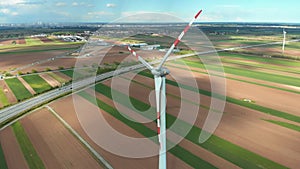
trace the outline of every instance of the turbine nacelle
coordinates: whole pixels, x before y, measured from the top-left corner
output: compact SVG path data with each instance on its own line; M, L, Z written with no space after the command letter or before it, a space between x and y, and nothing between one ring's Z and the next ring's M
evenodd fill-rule
M168 70L166 67L162 67L161 69L152 69L151 72L154 76L164 77L165 76L169 74L170 74L169 68Z

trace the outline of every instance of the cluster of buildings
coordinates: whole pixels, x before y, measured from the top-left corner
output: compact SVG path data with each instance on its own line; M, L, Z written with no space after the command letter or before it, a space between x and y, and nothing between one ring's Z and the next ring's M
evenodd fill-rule
M79 35L74 36L70 35L66 36L65 35L61 35L56 37L59 39L61 39L66 42L85 42L88 41L84 38L86 37L77 36Z

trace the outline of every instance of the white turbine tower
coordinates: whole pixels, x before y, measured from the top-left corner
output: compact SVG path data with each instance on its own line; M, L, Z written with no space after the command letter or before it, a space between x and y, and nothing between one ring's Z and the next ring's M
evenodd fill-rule
M287 31L286 33L285 29L283 29L283 43L282 50L282 54L284 54L285 50L286 41L286 37Z
M133 50L128 45L128 50L143 64L149 69L154 76L155 84L156 107L157 113L157 129L159 142L160 146L159 157L159 169L165 169L167 168L166 147L166 83L165 81L166 77L170 72L167 68L163 67L164 64L174 49L180 42L185 33L189 30L193 23L198 17L201 14L202 10L200 10L194 17L192 20L185 28L172 45L165 55L160 63L157 67L153 67L140 56Z

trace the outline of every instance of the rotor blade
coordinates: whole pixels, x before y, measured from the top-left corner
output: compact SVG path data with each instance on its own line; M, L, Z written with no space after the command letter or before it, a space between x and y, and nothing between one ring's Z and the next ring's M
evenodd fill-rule
M166 158L167 159L166 140L166 134L167 136L166 129L166 86L165 82L166 78L167 77L163 76L161 78L161 85L160 100L161 98L160 107L160 121L161 123L160 128L161 132L160 137L160 147L159 164L159 168L167 169L166 168L167 162Z
M155 76L154 81L155 79L155 92L156 102L157 118L157 130L159 141L159 143L161 143L160 128L160 124L161 124L160 120L160 116L161 110L160 111L161 105L160 106L161 97L160 99L161 93L162 77L158 76Z
M193 23L198 17L202 12L202 10L200 10L194 17L190 22L185 28L175 41L167 52L163 58L161 62L157 68L158 70L161 69L161 68L166 61L167 59L174 49L179 43L187 31L189 30Z
M130 52L143 64L150 70L154 69L153 68L150 64L141 57L131 48L130 47L129 45L128 47L127 47Z

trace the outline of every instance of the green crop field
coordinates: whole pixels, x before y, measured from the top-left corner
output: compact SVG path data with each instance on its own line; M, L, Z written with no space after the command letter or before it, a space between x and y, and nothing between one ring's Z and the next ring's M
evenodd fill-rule
M5 158L1 145L0 143L0 168L3 169L8 169Z
M63 83L67 82L68 81L58 75L52 72L48 73L47 74L62 84Z
M263 119L266 121L280 126L291 129L292 130L296 130L294 131L300 132L300 126L285 122L278 121L272 120L267 120Z
M10 104L3 90L3 88L0 88L0 101L3 106L6 106Z
M296 76L296 74L300 74L300 70L299 70L284 66L275 65L263 63L251 63L247 62L248 60L239 60L232 58L227 57L220 60L224 63L229 63L234 64L238 66L248 66L254 68L262 68L266 69L279 71L283 72L294 73Z
M44 169L45 167L42 161L39 157L32 144L25 131L22 126L20 122L17 122L12 125L12 126L14 133L20 146L24 156L29 166L29 168L34 169Z
M32 97L32 95L20 81L20 80L16 78L12 78L10 79L6 79L5 81L16 97L19 101L21 101L28 98Z
M43 52L58 51L70 50L74 50L79 48L79 46L59 46L57 45L53 46L47 45L49 46L41 46L37 48L32 48L32 49L28 47L23 47L15 50L1 51L0 50L0 55L15 54L33 53Z
M279 87L275 86L273 86L261 83L251 81L247 80L237 79L239 78L228 77L227 75L226 79L230 79L233 80L247 83L252 84L253 84L266 87L280 90L289 92L294 93L300 94L300 91L284 88ZM184 70L193 70L191 71L203 74L208 74L203 68L203 71L199 70L188 69L181 67L179 66L181 65L169 65L167 66L172 67ZM222 77L222 78L224 77L217 74L211 73L213 74L209 74L213 76Z
M32 38L28 37L26 38L25 38L27 46L28 45L38 45L44 43L37 38Z
M74 70L61 70L60 72L72 78L72 80L77 80L82 79L84 78L93 76L96 73L94 72L88 72L89 69L85 70L86 69L82 69L80 70L75 70L76 74L74 74Z
M73 76L74 70L61 70L63 71L59 71L62 73L72 78L73 78Z
M37 94L42 93L51 89L52 87L42 78L38 75L31 75L27 76L24 76L22 77L33 89Z
M222 56L234 58L238 58L250 60L255 61L261 62L262 63L271 64L284 66L299 67L300 67L300 61L290 60L286 59L272 58L264 58L260 56L250 55L244 54L240 54L224 52L220 52L219 55Z
M290 85L300 87L300 78L286 76L273 74L269 73L260 72L252 70L249 70L225 66L224 67L223 66L225 73L252 78L262 80L273 82L277 83L282 84ZM199 68L217 71L221 71L223 69L222 68L217 66L211 65L204 65L201 63L191 61L188 59L183 59L185 64L191 67ZM173 63L182 64L179 62L175 62Z

